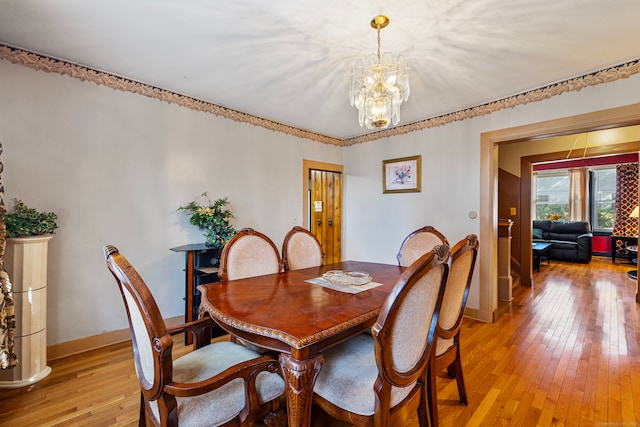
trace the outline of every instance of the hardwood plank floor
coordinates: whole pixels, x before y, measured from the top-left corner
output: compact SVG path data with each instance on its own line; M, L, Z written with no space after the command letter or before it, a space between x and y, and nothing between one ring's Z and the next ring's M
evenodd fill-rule
M455 382L442 373L438 381L440 426L634 426L640 424L640 310L635 301L635 284L625 273L635 266L621 262L614 264L607 258L596 258L588 265L552 261L535 274L533 288L516 286L511 303L502 303L498 320L493 325L466 319L463 325L461 345L469 406L459 405ZM129 342L49 362L53 372L49 377L27 388L0 391L0 426L134 426L137 422L139 396ZM327 426L341 427L347 424L332 421L324 414L314 412L313 427ZM178 356L188 351L177 339L174 355ZM418 426L417 419L412 419L406 427Z

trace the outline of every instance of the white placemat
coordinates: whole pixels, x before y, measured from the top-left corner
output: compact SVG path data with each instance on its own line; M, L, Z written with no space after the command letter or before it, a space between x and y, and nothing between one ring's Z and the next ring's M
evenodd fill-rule
M321 277L317 277L317 278L306 280L306 282L313 284L319 285L325 287L342 292L354 294L374 288L383 285L380 283L374 282L370 282L364 285L354 286L356 285L340 285L332 283L328 281Z

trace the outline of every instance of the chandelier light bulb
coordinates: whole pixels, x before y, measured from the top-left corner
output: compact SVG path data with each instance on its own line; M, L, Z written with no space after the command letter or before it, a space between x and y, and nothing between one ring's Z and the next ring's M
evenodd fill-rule
M358 59L353 66L351 76L350 104L358 109L359 124L370 129L384 129L392 125L397 125L400 120L400 107L402 103L407 101L410 93L408 74L409 70L408 63L402 54L395 56L389 52L380 55L380 30L386 27L389 23L389 18L383 15L378 15L372 19L370 26L377 31L377 38L378 46L377 55L370 55L363 59Z

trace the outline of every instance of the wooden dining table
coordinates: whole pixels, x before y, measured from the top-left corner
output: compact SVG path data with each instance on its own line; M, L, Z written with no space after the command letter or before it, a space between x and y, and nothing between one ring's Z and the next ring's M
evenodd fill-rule
M208 313L220 326L231 334L257 346L279 352L279 360L286 386L287 415L290 427L310 426L313 386L323 363L322 351L355 335L363 332L374 324L386 299L405 267L394 265L354 261L345 261L340 263L329 265L248 278L200 285L197 289L201 292L200 314ZM338 286L329 287L307 282L319 278L328 270L361 271L369 273L373 283L381 285L355 293L346 292Z

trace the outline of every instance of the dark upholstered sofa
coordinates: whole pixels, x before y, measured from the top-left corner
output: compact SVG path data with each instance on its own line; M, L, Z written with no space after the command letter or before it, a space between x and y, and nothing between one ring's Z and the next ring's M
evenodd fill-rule
M583 263L587 263L591 260L592 254L592 235L588 222L578 221L533 220L533 242L547 242L551 244L548 254L549 258L555 260L575 261Z

